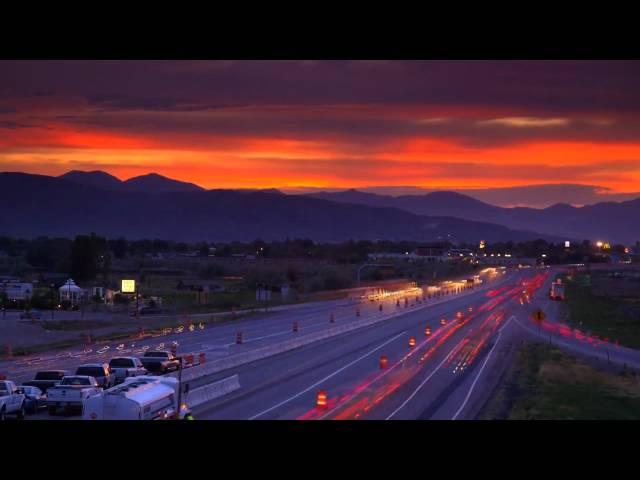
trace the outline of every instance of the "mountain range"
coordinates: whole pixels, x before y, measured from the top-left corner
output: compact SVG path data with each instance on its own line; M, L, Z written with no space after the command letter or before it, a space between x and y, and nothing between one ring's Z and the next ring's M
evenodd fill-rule
M396 208L419 215L438 215L470 220L495 223L517 230L534 231L543 234L564 237L568 240L575 239L600 239L612 242L630 244L640 240L640 198L621 202L605 202L579 207L559 203L543 209L520 207L508 208L491 205L458 193L441 191L420 195L404 195L395 197L362 192L352 189L340 192L321 192L309 194L306 196L342 203Z
M4 206L0 234L20 237L51 236L69 236L91 232L109 237L154 238L183 241L251 241L257 239L272 240L290 238L310 238L317 241L342 241L350 239L435 241L440 240L475 242L481 239L491 242L507 240L521 241L542 238L551 241L561 241L561 237L508 228L497 224L490 219L460 219L435 211L425 214L418 214L396 207L343 203L332 200L302 195L286 195L276 190L260 191L208 190L152 174L123 182L102 172L71 172L60 177L7 172L0 174L0 204Z
M175 180L153 173L148 174L131 178L125 181L120 180L114 176L102 171L91 171L87 172L74 170L57 177L75 183L113 191L125 191L150 193L171 192L184 192L203 191L203 188L195 184Z

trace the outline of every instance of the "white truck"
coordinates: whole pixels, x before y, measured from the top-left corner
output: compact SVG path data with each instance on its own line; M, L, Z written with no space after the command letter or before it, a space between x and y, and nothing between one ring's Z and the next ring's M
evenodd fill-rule
M178 410L178 380L172 377L146 376L127 378L122 384L104 391L97 395L86 398L84 406L83 419L90 420L160 420L173 418ZM180 409L180 418L183 419L190 412L184 402Z
M65 376L62 380L59 385L49 388L47 392L47 399L46 403L50 415L55 415L58 408L70 409L83 407L85 400L91 396L98 394L102 391L94 377L88 376L74 375L76 376Z
M25 400L25 396L13 381L5 380L0 380L0 420L5 420L8 414L15 414L18 419L23 419L26 413Z
M113 357L109 362L110 371L115 374L116 384L124 382L126 378L146 375L147 371L138 357Z

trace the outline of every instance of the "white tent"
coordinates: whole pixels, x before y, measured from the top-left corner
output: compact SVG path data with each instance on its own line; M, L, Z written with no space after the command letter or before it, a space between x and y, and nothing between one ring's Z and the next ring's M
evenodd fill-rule
M84 293L84 290L78 286L76 284L72 279L68 279L59 289L59 293L60 301L69 301L72 305L76 305L80 300Z

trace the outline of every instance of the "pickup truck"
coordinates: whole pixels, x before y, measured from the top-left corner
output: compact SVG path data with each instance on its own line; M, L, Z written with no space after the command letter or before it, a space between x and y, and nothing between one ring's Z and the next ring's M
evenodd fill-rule
M8 414L15 414L18 419L23 419L26 413L25 400L25 396L20 389L16 386L14 382L6 380L0 381L0 420L5 420Z
M147 371L138 357L113 357L108 364L111 370L115 375L116 383L124 382L125 379L129 377L135 377L143 375L146 375Z
M94 377L88 376L65 376L59 385L49 388L46 402L48 409L50 415L55 415L57 409L61 407L66 409L83 407L85 400L91 396L100 394L102 390L98 385Z
M99 387L106 389L110 388L116 384L116 377L114 373L112 373L108 364L104 363L92 363L90 364L84 364L79 366L76 370L75 375L78 376L91 376L95 379Z
M150 372L163 374L171 371L179 370L179 361L171 352L161 351L147 351L141 359L140 359L144 367Z
M61 370L47 370L37 372L34 380L23 383L23 385L28 386L33 386L39 388L43 393L47 393L48 389L55 386L59 384L63 378L65 376L69 374L67 371Z

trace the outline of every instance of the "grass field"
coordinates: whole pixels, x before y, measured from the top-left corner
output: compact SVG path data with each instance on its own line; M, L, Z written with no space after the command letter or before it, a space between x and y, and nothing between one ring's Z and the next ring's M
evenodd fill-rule
M545 344L527 344L518 351L516 359L508 370L496 393L480 415L480 419L549 420L593 419L604 420L640 420L640 377L631 372L625 373L604 372Z
M640 348L640 323L635 321L623 312L619 307L624 306L625 300L617 298L596 296L591 293L590 278L589 274L580 274L571 279L563 278L566 288L567 305L569 313L568 322L575 327L592 334L608 338L611 342L618 340L620 344L634 348Z

